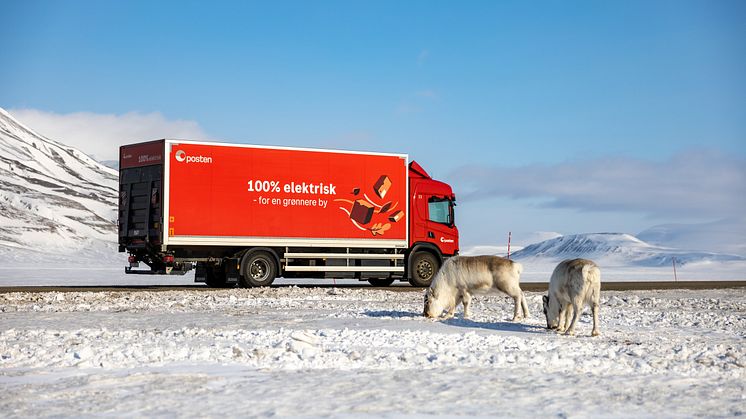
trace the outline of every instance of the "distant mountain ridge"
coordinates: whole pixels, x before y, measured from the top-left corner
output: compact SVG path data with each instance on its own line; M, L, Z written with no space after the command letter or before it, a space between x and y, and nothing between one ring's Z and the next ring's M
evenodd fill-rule
M78 253L98 258L107 258L109 252L116 253L116 220L118 193L118 172L97 162L81 151L45 137L16 120L0 107L0 258L4 260L18 256L17 250L60 255Z
M746 260L743 256L718 253L691 251L652 245L641 240L629 234L619 233L589 233L562 236L530 245L512 254L511 258L519 260L529 260L534 259L559 260L580 257L605 261L616 264L653 267L671 265L674 257L679 265L701 262L721 262Z

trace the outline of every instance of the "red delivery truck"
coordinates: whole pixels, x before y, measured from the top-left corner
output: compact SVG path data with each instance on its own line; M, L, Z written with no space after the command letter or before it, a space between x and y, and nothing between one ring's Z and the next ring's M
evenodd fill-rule
M305 149L162 139L120 147L119 251L129 253L129 266L124 270L131 274L183 274L194 268L196 281L215 287L241 286L249 287L270 285L276 277L332 278L357 278L378 286L387 286L398 280L408 280L413 286L428 286L446 258L458 254L458 231L454 221L455 196L450 185L432 179L424 169L406 155L317 149ZM139 269L142 262L150 269Z

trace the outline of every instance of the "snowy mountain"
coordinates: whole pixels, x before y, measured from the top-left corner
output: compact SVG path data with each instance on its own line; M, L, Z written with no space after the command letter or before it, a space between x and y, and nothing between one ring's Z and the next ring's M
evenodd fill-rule
M47 138L20 123L0 107L0 261L27 264L50 262L62 263L66 261L83 263L85 259L99 261L116 260L116 221L118 189L117 171L98 163L81 151Z
M570 258L582 257L617 265L627 265L653 267L671 265L672 257L676 259L677 265L684 265L697 262L718 262L741 261L746 260L744 257L728 254L690 251L658 246L647 243L629 234L617 233L596 233L594 234L579 234L562 236L527 246L513 254L512 258L520 260L532 260L541 259L555 261Z

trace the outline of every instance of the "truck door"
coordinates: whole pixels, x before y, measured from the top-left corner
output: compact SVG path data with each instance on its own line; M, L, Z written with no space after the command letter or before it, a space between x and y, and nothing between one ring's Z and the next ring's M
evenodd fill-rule
M456 254L458 247L458 231L455 225L454 214L455 203L450 192L446 195L441 191L434 191L426 185L420 184L414 188L411 204L411 224L410 237L411 243L428 242L438 247L443 255L451 255Z
M423 194L420 190L416 190L413 194L411 213L411 241L416 242L427 241L427 223L428 217L427 194Z
M440 248L442 253L448 255L453 255L458 247L457 239L458 235L455 225L454 214L455 216L454 208L455 204L450 197L434 195L430 195L427 200L427 219L425 227L427 236L426 241L433 243Z
M120 197L118 222L119 226L119 242L120 250L135 248L144 248L149 245L159 245L161 241L163 212L162 203L162 175L163 169L162 165L149 166L121 169L120 174Z
M163 169L164 139L150 142L121 146L120 151L119 205L118 211L119 241L119 252L127 251L131 252L148 250L161 244L163 224L163 208L162 204L163 192Z

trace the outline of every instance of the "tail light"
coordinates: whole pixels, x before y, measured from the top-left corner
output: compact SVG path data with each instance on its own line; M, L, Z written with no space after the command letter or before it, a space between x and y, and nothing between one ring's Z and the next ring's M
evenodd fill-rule
M163 256L163 262L166 263L173 263L174 261L174 256L172 255L167 255Z
M133 263L137 262L137 258L133 255L130 255L128 258L128 262L131 263Z

